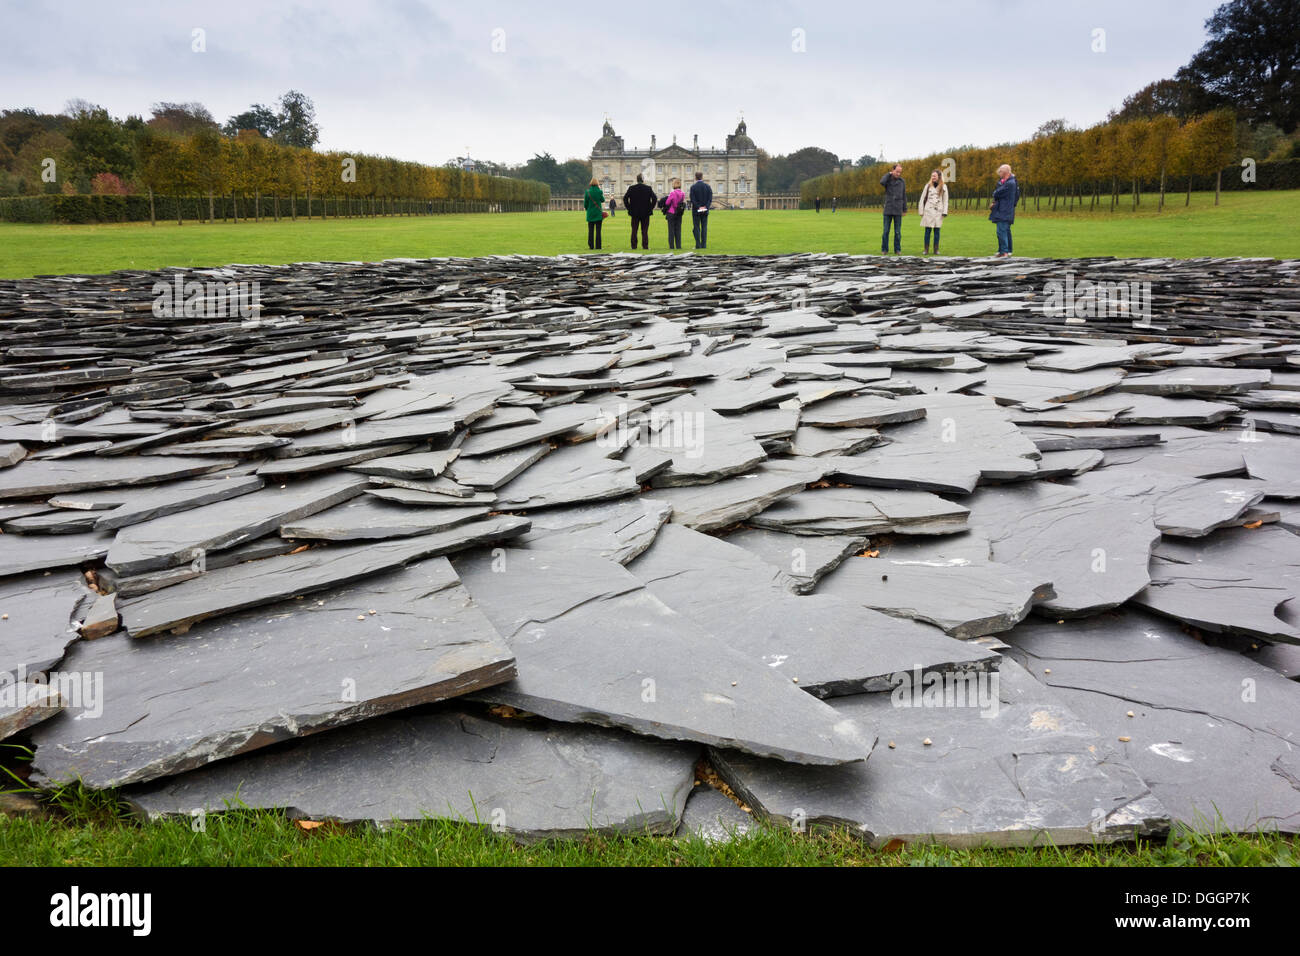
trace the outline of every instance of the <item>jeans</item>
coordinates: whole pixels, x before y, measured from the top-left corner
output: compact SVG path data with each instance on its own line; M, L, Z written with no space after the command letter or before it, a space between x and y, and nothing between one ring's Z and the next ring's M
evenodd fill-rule
M649 216L642 218L631 216L631 245L632 249L637 249L637 232L639 226L641 233L642 247L648 250L648 234Z
M931 241L931 232L933 232L933 251L937 254L939 249L940 235L940 227L925 227L924 234L924 245L927 250L930 249Z
M670 215L666 217L668 226L668 241L670 249L682 249L681 240L682 215L679 213L675 215Z
M601 249L601 236L602 220L588 221L588 241L589 249Z
M884 214L884 230L882 236L882 254L888 254L888 239L891 220L893 224L894 240L894 254L900 253L901 247L901 230L902 214Z
M707 242L707 231L708 213L704 210L692 210L693 222L693 233L695 241L695 248L706 248Z
M1012 246L1011 223L1004 221L995 222L998 244L998 250L999 254L1012 254Z

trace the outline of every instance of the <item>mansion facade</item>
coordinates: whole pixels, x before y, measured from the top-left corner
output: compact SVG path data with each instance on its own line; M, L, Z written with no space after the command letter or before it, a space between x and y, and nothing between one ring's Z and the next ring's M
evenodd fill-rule
M726 137L725 148L700 149L696 134L692 147L687 148L674 141L666 147L658 148L653 133L649 149L627 149L608 120L604 124L601 137L595 142L590 159L592 171L607 199L614 198L621 207L623 195L640 174L659 196L667 195L673 178L681 179L683 191L688 191L698 169L704 171L704 180L712 187L715 207L758 208L757 166L758 152L742 118L734 132Z

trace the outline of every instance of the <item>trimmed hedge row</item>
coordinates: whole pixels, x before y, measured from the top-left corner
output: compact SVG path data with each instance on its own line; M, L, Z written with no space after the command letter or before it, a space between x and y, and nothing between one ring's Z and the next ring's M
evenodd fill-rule
M150 201L147 195L72 195L48 194L39 196L0 197L0 221L20 223L101 223L150 221ZM422 215L456 213L542 211L547 205L518 201L460 200L374 199L362 197L312 196L311 201L311 218L340 218L379 215ZM213 196L212 211L216 219L274 218L277 210L276 196L262 196L255 206L254 197L233 197ZM154 196L155 218L162 221L181 219L188 221L207 220L209 213L208 196ZM306 217L308 208L306 196L278 197L279 218Z

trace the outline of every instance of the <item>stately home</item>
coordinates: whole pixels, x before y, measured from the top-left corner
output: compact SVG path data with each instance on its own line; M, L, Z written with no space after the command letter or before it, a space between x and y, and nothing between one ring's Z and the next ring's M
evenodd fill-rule
M608 120L604 124L601 137L595 142L590 159L593 172L606 196L621 202L626 189L635 182L639 172L661 197L669 190L671 179L680 178L684 189L688 189L696 171L702 169L713 191L715 207L758 208L757 149L742 118L733 133L726 137L725 148L700 149L697 133L690 148L677 144L675 137L670 145L658 149L653 133L648 149L627 149Z

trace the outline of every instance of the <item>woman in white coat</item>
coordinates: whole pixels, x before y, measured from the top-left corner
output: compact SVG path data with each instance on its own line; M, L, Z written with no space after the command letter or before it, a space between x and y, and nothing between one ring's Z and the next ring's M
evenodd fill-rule
M924 229L924 254L929 255L931 247L931 234L933 230L933 249L936 256L939 251L940 231L944 218L948 213L948 190L940 171L936 169L932 171L930 180L923 189L918 204L918 211L921 217L921 224Z

